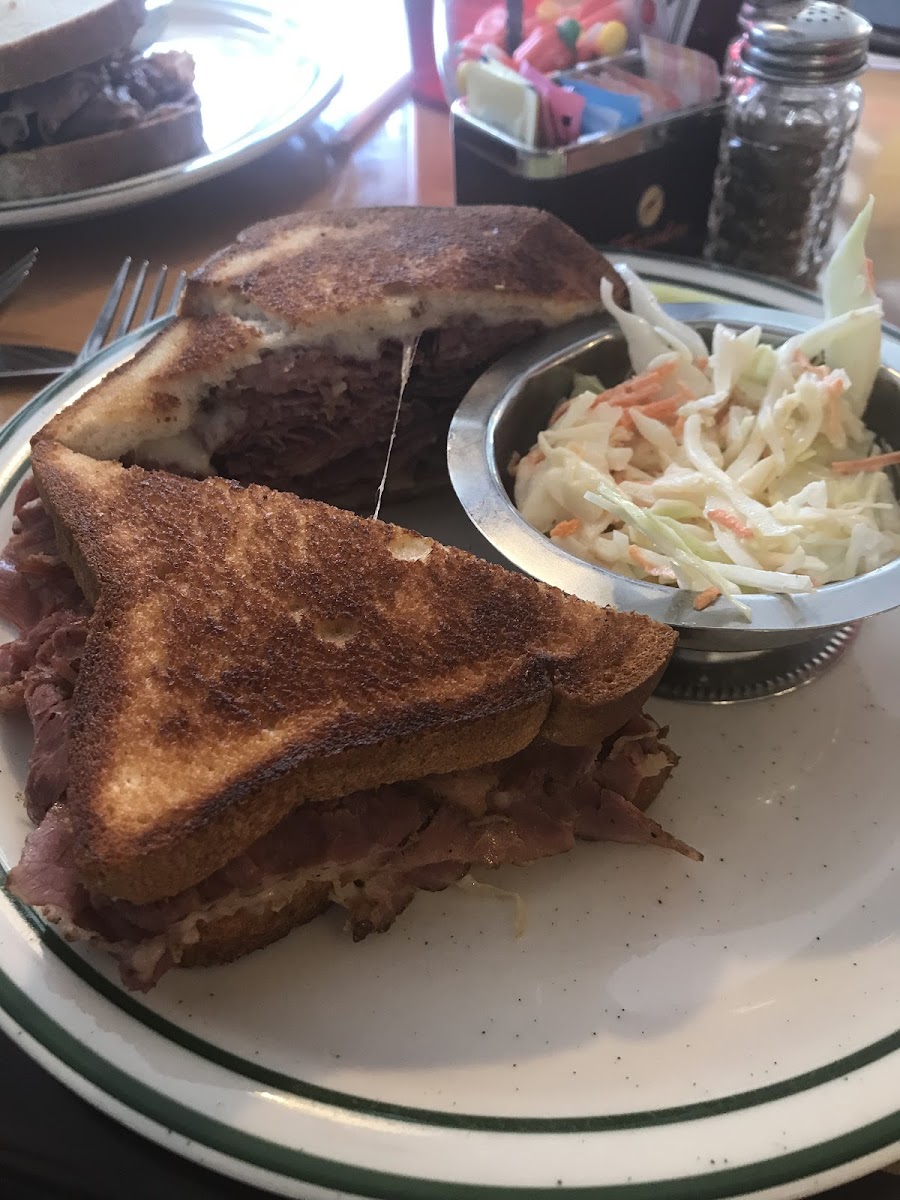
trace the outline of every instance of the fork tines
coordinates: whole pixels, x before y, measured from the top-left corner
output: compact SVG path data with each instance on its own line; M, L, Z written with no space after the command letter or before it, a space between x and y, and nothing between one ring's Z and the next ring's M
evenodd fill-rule
M130 287L127 286L133 260L129 257L124 260L108 293L96 322L78 356L77 362L81 363L94 356L108 339L111 343L129 332L141 328L157 318L174 314L177 310L187 275L182 271L177 275L167 304L162 302L169 274L168 267L164 265L155 272L147 292L143 309L139 320L135 323L135 316L147 283L150 265L146 260L139 264ZM120 319L114 322L118 311Z
M33 267L38 256L38 249L34 248L8 268L0 273L0 304L9 297L20 285Z

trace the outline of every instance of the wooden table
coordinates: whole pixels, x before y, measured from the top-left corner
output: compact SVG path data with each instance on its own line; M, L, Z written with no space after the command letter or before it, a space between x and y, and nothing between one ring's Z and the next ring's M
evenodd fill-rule
M118 266L125 254L189 270L249 223L303 207L320 209L378 204L450 204L454 201L448 115L406 102L378 125L343 164L336 165L318 140L295 138L257 163L173 197L105 218L40 230L0 233L0 265L11 261L35 244L40 248L40 261L28 283L0 315L0 341L22 341L77 349L92 323ZM865 77L866 110L845 191L843 218L858 208L871 189L878 205L870 247L888 319L900 325L900 71L886 63ZM896 1200L900 1195L900 1179L881 1174L829 1193L831 1200ZM0 386L0 420L6 420L33 392L32 386Z
M95 318L103 296L125 254L189 270L251 222L304 207L320 209L378 204L453 204L452 159L448 115L407 101L377 126L344 163L336 166L324 146L314 139L294 138L259 162L170 198L106 217L36 230L0 231L0 265L12 261L34 245L40 246L40 261L20 294L0 314L0 341L21 341L77 349ZM871 191L878 201L869 246L888 320L900 325L900 69L889 66L870 71L865 79L866 107L844 193L843 220L856 211ZM0 420L6 420L33 391L32 386L0 386Z

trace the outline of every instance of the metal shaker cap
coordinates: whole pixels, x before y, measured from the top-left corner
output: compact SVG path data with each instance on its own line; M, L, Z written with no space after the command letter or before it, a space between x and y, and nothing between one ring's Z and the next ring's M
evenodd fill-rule
M744 71L751 75L773 81L798 84L840 82L858 74L865 68L872 27L866 19L841 5L821 0L808 3L782 3L765 9L750 25L740 54Z
M782 9L786 7L786 0L743 0L738 19L740 25L747 30L753 23L761 19L771 10L777 8ZM806 0L795 0L795 6L798 10L804 6Z

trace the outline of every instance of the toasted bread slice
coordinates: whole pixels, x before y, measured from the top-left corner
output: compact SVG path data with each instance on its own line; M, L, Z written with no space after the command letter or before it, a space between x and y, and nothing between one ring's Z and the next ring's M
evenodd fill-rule
M395 207L300 213L257 224L240 233L235 243L212 257L189 281L182 310L190 316L224 312L301 333L305 344L331 340L350 353L360 349L369 325L402 338L427 327L440 327L463 307L481 313L488 322L498 323L532 314L538 305L548 324L560 324L601 310L600 285L605 277L614 284L619 302L628 298L626 288L607 260L557 217L537 209L500 205L451 208Z
M292 496L215 479L203 482L96 461L46 441L36 444L33 461L38 489L55 523L61 548L96 610L74 697L70 742L70 804L81 872L90 887L141 903L173 895L209 875L274 826L297 804L506 758L540 736L569 745L597 745L641 708L669 659L676 637L670 629L641 616L596 607L410 532Z
M7 0L0 7L0 93L6 93L50 79L98 61L122 50L129 44L146 17L145 0Z
M303 881L298 884L296 893L287 904L264 910L249 908L225 917L199 922L197 928L198 939L185 947L178 964L182 967L207 966L231 962L247 954L269 945L287 935L293 928L306 923L322 913L330 902L330 889L327 884Z
M197 156L205 150L199 103L165 107L139 124L89 137L0 155L0 195L6 200L32 199L103 186L175 165Z
M226 382L234 372L258 360L267 343L263 329L225 314L201 318L181 318L166 328L137 355L55 416L33 439L55 441L86 455L101 459L122 459L160 440L187 435L203 395ZM197 474L208 474L209 464L198 444Z
M217 393L243 369L274 353L321 348L350 360L377 358L379 346L473 317L489 326L519 322L546 329L601 311L600 282L605 276L614 280L618 302L627 303L627 290L606 259L554 216L524 207L489 206L456 209L398 208L304 213L251 227L190 280L180 317L134 358L56 416L40 434L93 457L134 461L152 466L176 466L186 474L214 474L209 448L223 428L210 427L208 418L228 423L227 405L217 402ZM203 437L197 435L200 416L207 420Z

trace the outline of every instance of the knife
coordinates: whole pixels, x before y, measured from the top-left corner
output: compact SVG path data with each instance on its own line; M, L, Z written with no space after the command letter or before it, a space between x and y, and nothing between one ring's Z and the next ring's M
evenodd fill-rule
M75 361L76 353L47 347L10 344L0 344L0 379L11 379L58 375L71 368Z

